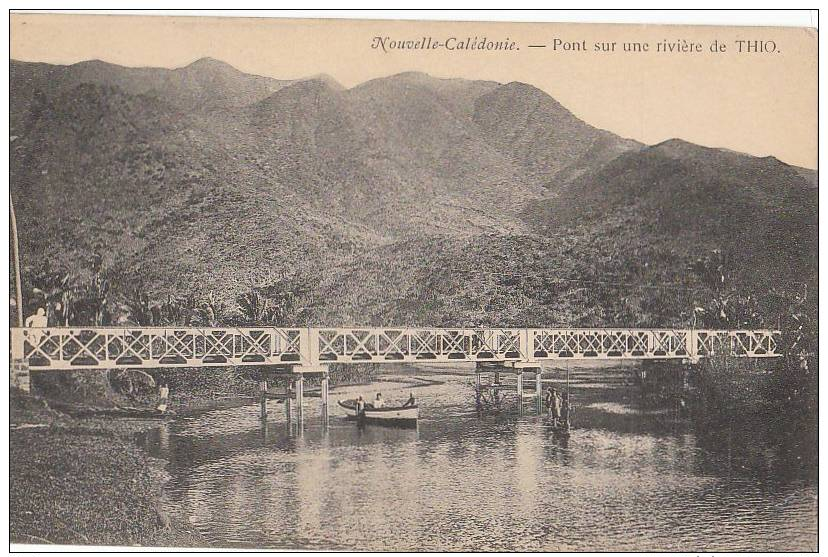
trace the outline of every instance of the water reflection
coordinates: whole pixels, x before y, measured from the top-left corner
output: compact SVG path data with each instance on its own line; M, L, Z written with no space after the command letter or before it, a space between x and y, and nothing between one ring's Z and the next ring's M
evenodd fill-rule
M622 369L574 372L570 388L576 407L571 437L559 437L533 415L476 416L467 385L469 376L434 376L447 382L418 389L422 420L416 430L358 426L339 413L334 400L379 390L388 398L407 399L411 378L334 391L327 428L316 400L307 401L303 428L287 427L283 405L272 405L266 425L260 421L257 406L218 411L176 421L149 434L144 442L150 451L169 460L168 512L194 525L215 545L297 548L430 550L740 550L815 549L816 540L816 490L807 468L790 463L795 457L746 432L696 432L688 421L670 410L646 408Z

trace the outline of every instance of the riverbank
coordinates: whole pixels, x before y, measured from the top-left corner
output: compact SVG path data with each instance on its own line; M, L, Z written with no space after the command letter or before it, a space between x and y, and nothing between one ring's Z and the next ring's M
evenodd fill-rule
M164 369L157 379L172 384L168 416L146 417L159 401L153 390L127 397L114 393L104 375L83 375L81 380L71 383L82 388L46 388L47 397L31 396L16 389L10 391L10 539L11 543L42 544L203 547L206 543L192 527L172 521L163 510L164 486L168 480L165 461L149 457L135 442L135 434L155 427L174 416L192 415L258 403L258 383L230 369L208 374ZM369 381L374 372L373 366L361 366L356 369L332 369L332 379L339 385Z
M204 546L204 539L188 525L174 523L163 510L164 485L167 481L166 462L149 456L134 443L135 433L159 426L158 419L96 418L78 418L52 409L45 400L12 389L11 400L10 461L10 500L9 511L10 539L11 543L46 544L192 547Z
M751 360L743 358L718 357L704 359L696 365L666 362L646 363L641 367L645 378L639 377L644 404L655 406L672 405L691 422L701 446L727 446L731 453L742 455L745 467L766 460L765 455L758 454L773 446L777 455L769 469L774 481L797 478L816 482L818 466L818 385L816 372L799 366L797 361L786 359Z
M783 358L761 361L732 358L710 358L703 361L690 379L692 389L689 404L694 408L695 427L710 437L737 432L736 437L746 431L757 432L773 446L779 448L781 462L774 472L775 476L799 477L806 476L812 481L817 481L818 461L818 376L816 368L801 367L795 358ZM729 441L735 445L741 440Z

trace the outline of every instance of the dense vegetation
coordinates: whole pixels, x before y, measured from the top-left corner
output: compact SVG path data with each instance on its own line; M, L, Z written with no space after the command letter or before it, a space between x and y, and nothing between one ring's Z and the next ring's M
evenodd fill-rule
M817 195L815 173L779 162L673 140L647 147L589 126L544 93L526 84L436 79L415 72L378 79L348 90L324 77L289 82L245 75L217 61L205 60L179 70L131 69L95 62L64 66L12 62L11 186L20 228L26 316L46 305L51 324L330 324L656 326L799 327L795 319L817 321ZM788 345L815 354L815 333L806 340Z

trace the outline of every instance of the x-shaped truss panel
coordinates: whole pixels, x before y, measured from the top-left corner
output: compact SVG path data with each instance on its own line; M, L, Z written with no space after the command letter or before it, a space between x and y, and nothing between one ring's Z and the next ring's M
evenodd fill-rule
M778 331L756 330L614 329L550 329L376 328L366 327L309 329L264 327L252 328L221 328L83 327L79 328L42 328L12 329L12 357L26 360L32 369L60 369L271 364L319 365L326 362L461 361L518 361L529 362L562 358L644 359L706 357L722 354L755 358L780 356Z

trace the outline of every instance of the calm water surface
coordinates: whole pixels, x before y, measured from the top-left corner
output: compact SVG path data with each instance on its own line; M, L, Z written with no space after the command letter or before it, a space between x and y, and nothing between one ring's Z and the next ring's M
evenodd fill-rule
M191 524L216 546L383 550L637 550L724 551L814 550L816 546L817 491L811 468L785 446L767 441L763 435L728 429L697 433L670 408L643 408L639 387L632 384L629 371L608 369L572 370L571 391L575 402L574 427L570 439L557 438L533 413L478 417L474 411L471 368L404 367L369 386L333 389L331 400L381 391L387 401L405 400L413 390L422 410L417 430L399 430L374 426L358 427L333 403L328 428L323 427L317 398L307 398L303 430L286 426L284 405L271 402L267 427L263 427L256 405L182 418L149 433L143 441L150 453L168 460L167 512ZM443 384L425 384L417 378L439 380Z

